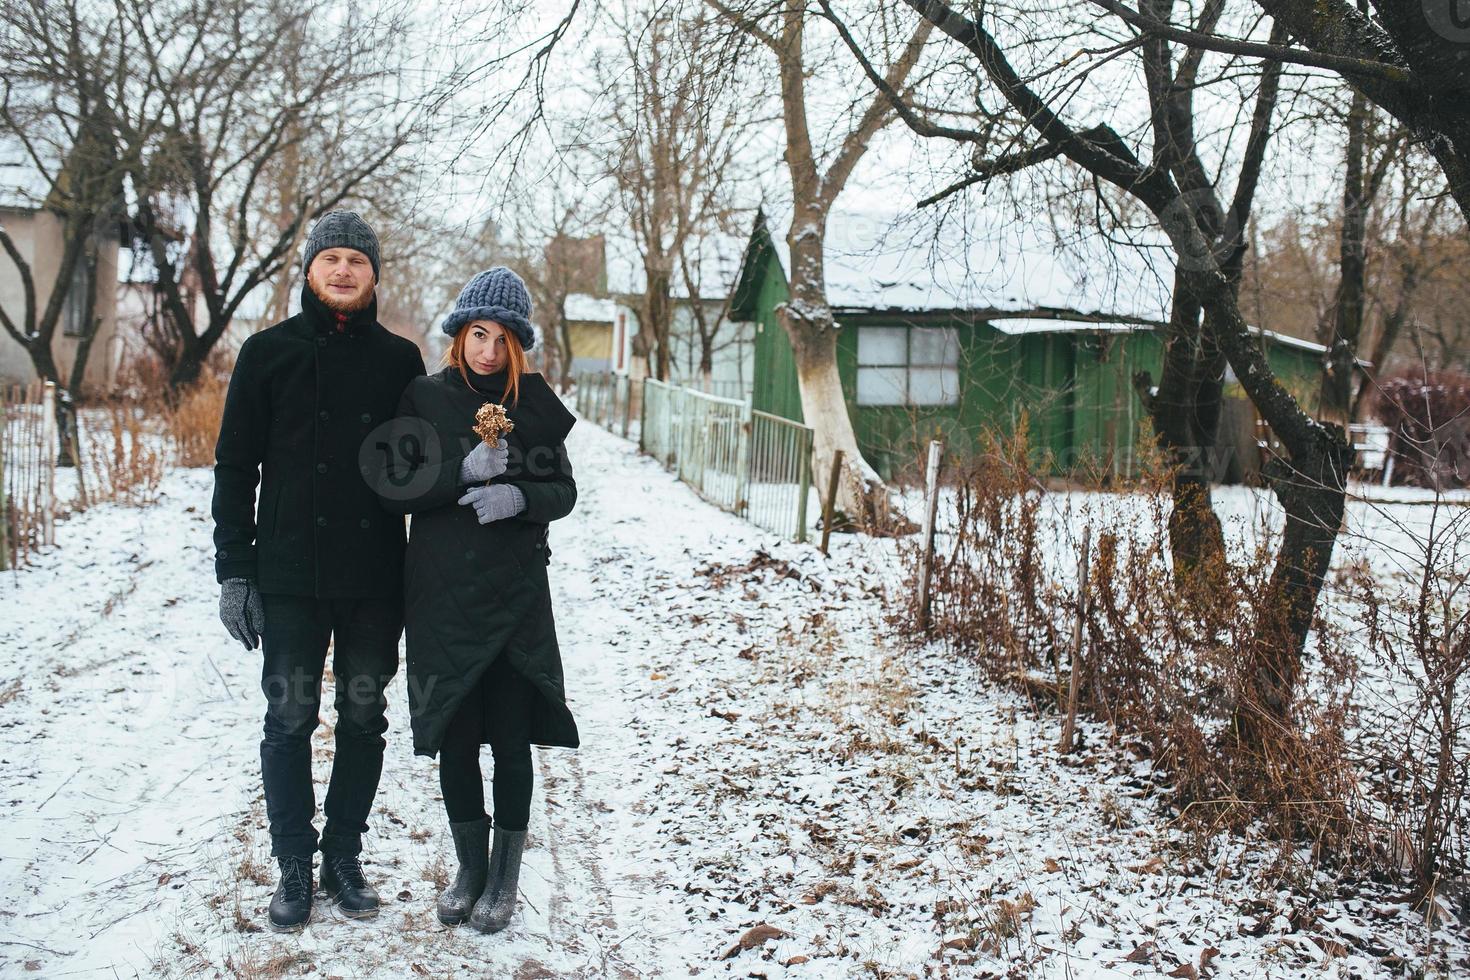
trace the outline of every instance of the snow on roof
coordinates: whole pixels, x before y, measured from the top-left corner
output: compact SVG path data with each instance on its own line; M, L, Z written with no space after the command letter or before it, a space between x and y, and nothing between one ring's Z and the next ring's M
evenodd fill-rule
M1122 322L1101 322L1059 317L1043 318L1006 318L990 319L986 321L998 330L1009 335L1061 332L1128 333L1153 329L1153 325L1134 321Z
M1075 241L1062 250L1041 240L1045 215L1036 224L982 216L991 227L947 217L943 222L929 212L843 211L839 206L828 218L824 251L824 270L829 303L836 308L890 309L918 312L952 309L1049 307L1159 321L1167 318L1172 270L1163 249L1144 249L1102 240L1101 236ZM789 207L769 213L768 226L783 269L790 275L791 257L786 238L791 213Z
M1103 240L1101 236L1075 241L1060 249L1043 243L1034 228L1018 222L983 233L950 219L942 223L923 213L833 211L828 222L823 261L829 302L835 310L864 309L922 312L963 309L1057 309L1059 317L1029 316L990 318L986 321L1007 334L1058 332L1130 332L1155 329L1168 319L1173 272L1168 251ZM784 271L790 274L790 252L786 238L790 208L768 215L767 225ZM1251 329L1286 346L1318 354L1327 351L1323 345L1274 330Z
M569 321L586 321L611 323L614 318L614 300L610 298L598 297L583 293L571 293L565 299L565 315Z

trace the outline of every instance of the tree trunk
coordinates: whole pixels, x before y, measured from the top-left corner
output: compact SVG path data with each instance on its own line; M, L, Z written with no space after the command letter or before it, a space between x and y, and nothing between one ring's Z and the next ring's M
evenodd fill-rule
M1294 457L1289 465L1275 459L1265 467L1268 480L1286 513L1284 534L1266 594L1260 604L1243 691L1236 705L1236 730L1243 745L1267 753L1275 735L1294 729L1290 715L1307 637L1344 513L1345 483L1351 452L1338 435L1337 446L1326 440L1303 458Z
M814 430L813 473L827 473L835 450L841 449L856 472L855 477L841 480L837 505L851 519L875 530L911 531L914 526L890 505L886 486L859 450L841 383L836 354L837 328L825 295L822 243L824 236L817 222L803 223L800 210L788 236L791 258L790 299L779 312L793 349L805 424ZM890 527L896 519L900 527Z
M1364 316L1365 272L1365 227L1368 202L1364 177L1364 146L1368 112L1367 99L1355 90L1347 120L1346 168L1343 193L1343 212L1340 236L1340 278L1334 302L1333 330L1322 378L1319 418L1346 426L1351 421L1354 371Z
M1200 567L1211 567L1224 552L1222 527L1212 508L1210 490L1218 413L1218 393L1208 427L1197 409L1201 306L1180 285L1177 272L1168 337L1165 346L1159 390L1151 395L1147 391L1151 378L1143 371L1134 380L1163 448L1176 469L1171 487L1172 505L1168 526L1171 552L1176 575L1187 581Z
M1236 711L1236 730L1244 746L1256 752L1268 752L1274 734L1292 729L1290 714L1306 640L1344 512L1346 479L1353 452L1340 426L1320 424L1307 415L1271 373L1262 348L1240 315L1234 292L1226 278L1213 271L1187 272L1187 285L1206 311L1206 328L1221 347L1253 402L1286 448L1289 458L1272 460L1265 468L1266 479L1285 510L1285 528L1266 594L1261 598Z
M670 376L670 360L669 339L672 315L671 290L671 274L654 266L646 270L645 306L649 323L653 373L656 380L667 382Z

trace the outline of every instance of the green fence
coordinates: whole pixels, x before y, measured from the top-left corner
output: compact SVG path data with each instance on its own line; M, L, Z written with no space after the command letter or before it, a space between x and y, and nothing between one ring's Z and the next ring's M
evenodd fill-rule
M638 389L629 388L625 378L608 375L581 375L577 380L577 408L582 417L628 433L630 407L637 403L639 448L671 470L705 499L768 530L804 542L807 537L807 507L811 481L812 429L766 412L753 411L748 401L716 396L646 378Z

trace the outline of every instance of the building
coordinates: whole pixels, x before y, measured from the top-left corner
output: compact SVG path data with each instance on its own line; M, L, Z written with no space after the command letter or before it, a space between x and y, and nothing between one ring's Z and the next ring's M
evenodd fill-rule
M1160 377L1162 330L1168 307L1167 282L1137 249L1117 249L1105 276L1089 258L1079 258L1081 273L1044 249L995 254L992 242L948 242L937 254L928 233L919 246L892 234L892 222L870 216L832 214L824 260L829 301L838 325L838 370L860 450L884 477L919 466L930 438L943 437L955 453L972 452L986 427L1010 432L1024 415L1038 466L1057 474L1081 469L1123 476L1132 473L1146 415L1132 384L1136 371ZM742 261L728 316L753 327L753 408L799 421L804 419L792 350L778 313L789 298L787 248L758 214ZM1289 387L1314 406L1324 347L1308 341L1267 332L1267 359ZM1227 397L1240 398L1238 389L1227 376Z
M567 296L563 307L570 343L571 369L574 374L585 371L604 372L612 370L614 341L615 304L613 299L584 293L573 293Z
M729 320L726 299L705 298L697 300L675 295L671 300L672 309L669 343L669 382L726 397L749 399L753 384L754 329L752 324ZM612 371L638 378L652 375L651 367L636 355L641 327L638 311L641 296L627 293L616 296ZM700 368L702 349L696 304L713 336L710 374L707 385Z
M96 237L97 262L94 270L81 261L66 287L66 295L52 343L52 354L64 380L74 367L77 348L89 325L84 318L88 291L95 297L94 315L99 322L89 353L83 387L90 392L108 388L114 379L116 366L116 289L118 273L119 238L116 227L109 226ZM61 218L45 208L27 203L27 196L7 184L0 184L0 222L31 272L38 318L52 298L65 245ZM0 329L0 383L26 383L37 379L30 353L6 331ZM20 329L26 302L21 271L8 255L0 252L0 307ZM0 181L10 175L0 168Z

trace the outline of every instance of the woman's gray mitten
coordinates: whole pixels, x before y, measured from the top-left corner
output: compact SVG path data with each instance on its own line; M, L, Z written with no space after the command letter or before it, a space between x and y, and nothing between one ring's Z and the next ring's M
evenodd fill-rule
M500 438L494 448L482 442L464 458L461 468L461 481L465 483L483 483L506 472L508 462L508 445L506 439Z
M483 524L512 517L526 508L525 499L521 491L512 484L498 484L489 486L474 487L458 500L460 505L469 504L473 506L477 515L478 523Z
M250 580L245 578L230 578L221 583L220 619L233 638L241 642L247 650L253 650L259 645L264 626L263 601L259 592Z

